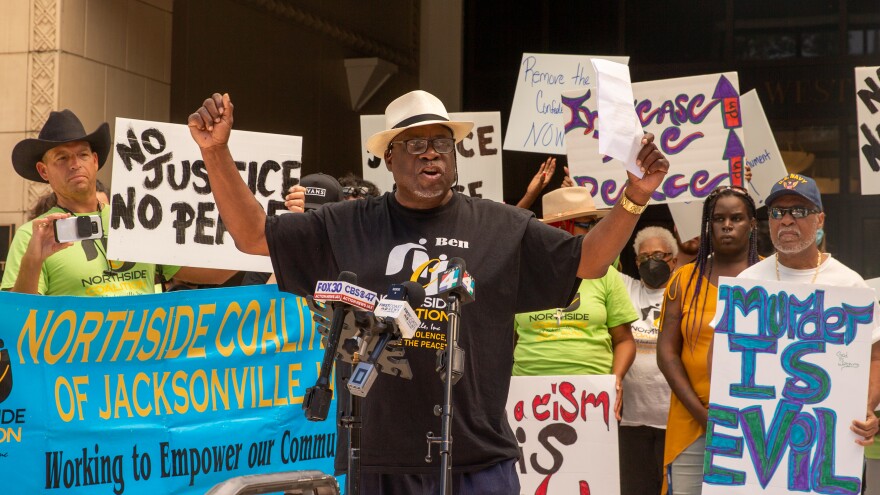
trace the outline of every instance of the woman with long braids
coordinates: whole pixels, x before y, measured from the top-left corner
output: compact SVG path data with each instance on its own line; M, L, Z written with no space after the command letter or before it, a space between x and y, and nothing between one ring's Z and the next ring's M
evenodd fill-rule
M759 260L757 252L756 205L746 190L738 187L721 186L712 191L704 202L699 249L695 260L679 269L668 283L663 304L657 348L658 365L672 389L664 454L664 464L669 491L673 495L699 495L701 491L709 393L708 353L714 334L713 328L709 324L715 315L718 277L736 275Z

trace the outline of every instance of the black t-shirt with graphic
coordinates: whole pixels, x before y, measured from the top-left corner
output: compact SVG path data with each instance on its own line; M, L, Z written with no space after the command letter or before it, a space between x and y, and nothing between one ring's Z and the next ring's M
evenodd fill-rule
M274 269L280 289L300 295L312 295L317 280L335 280L341 270L358 274L358 286L384 294L390 285L412 279L423 285L445 269L450 258L462 257L475 282L475 301L462 307L459 344L466 352L463 376L454 387L452 464L458 470L474 470L518 456L517 444L504 414L512 367L514 313L565 306L578 286L576 275L582 239L540 223L529 211L456 193L447 204L431 210L413 210L401 206L390 192L381 197L330 204L316 211L267 218L266 233ZM439 457L435 446L433 464L424 463L427 431L440 435L440 419L433 414L434 405L442 403L443 385L435 368L437 350L446 346L446 324L445 301L429 294L421 308L415 309L423 325L415 337L405 343L405 354L413 371L412 381L380 373L363 403L361 467L364 472L403 473L429 473L438 470ZM345 457L345 452L337 452L337 460Z

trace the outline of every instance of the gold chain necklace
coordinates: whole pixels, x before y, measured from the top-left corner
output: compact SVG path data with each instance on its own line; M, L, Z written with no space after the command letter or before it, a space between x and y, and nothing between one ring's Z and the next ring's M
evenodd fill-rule
M823 252L819 251L815 271L812 278L810 285L815 283L819 273L820 266L822 262L822 253ZM775 265L776 277L777 281L780 281L779 263L778 258L778 251L775 255Z

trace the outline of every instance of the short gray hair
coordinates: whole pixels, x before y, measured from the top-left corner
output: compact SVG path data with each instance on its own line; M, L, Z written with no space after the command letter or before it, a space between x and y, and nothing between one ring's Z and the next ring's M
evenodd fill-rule
M678 252L678 245L672 233L666 228L658 226L650 226L644 228L638 232L634 240L633 245L636 255L638 255L641 245L644 241L655 238L658 238L668 246L668 250L672 255L673 258L677 256Z

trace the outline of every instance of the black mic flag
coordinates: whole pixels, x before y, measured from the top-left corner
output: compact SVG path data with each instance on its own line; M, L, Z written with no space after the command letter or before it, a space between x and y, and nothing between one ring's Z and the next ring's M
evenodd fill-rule
M307 389L302 405L307 419L311 421L321 421L326 420L333 395L329 382L345 318L349 305L341 301L330 302L333 311L331 322L327 335L327 341L318 379L315 386ZM357 285L357 275L347 271L341 271L337 280L353 285Z

